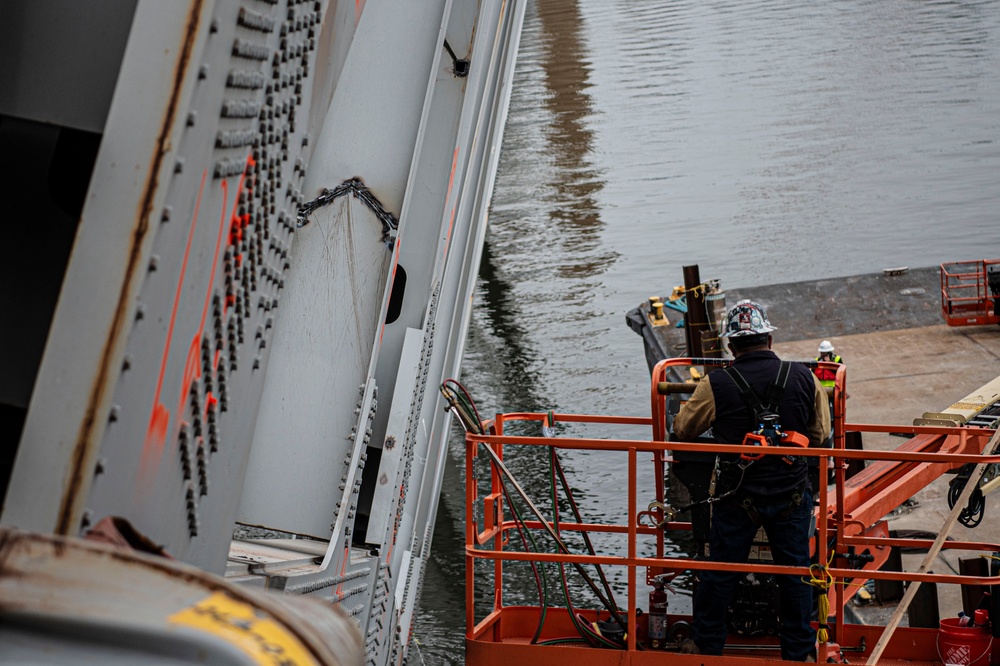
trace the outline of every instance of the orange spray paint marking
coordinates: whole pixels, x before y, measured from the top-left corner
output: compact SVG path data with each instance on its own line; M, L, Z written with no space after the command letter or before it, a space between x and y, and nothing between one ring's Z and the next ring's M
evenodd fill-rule
M140 478L148 480L155 472L162 455L170 423L171 413L160 400L178 311L195 230L199 216L201 200L207 176L207 168L203 173L190 228L170 319L153 405L145 439L140 467ZM186 359L182 379L181 393L178 403L178 410L182 411L193 379L200 376L200 365L198 357L200 349L199 341L203 333L222 240L225 230L225 224L221 223L219 232L206 299L198 331L193 340ZM220 183L223 190L222 219L224 223L228 202L228 182L224 180ZM245 174L245 169L237 193L242 190ZM252 167L255 161L248 155L247 164Z
M449 181L448 189L446 195L446 201L451 198L457 164L457 160L460 149L456 147L453 154L453 161ZM451 211L450 218L443 251L443 257L447 256L454 222L456 208L457 204L453 204Z
M220 226L219 234L213 259L211 275L205 301L199 332L203 331L208 309L211 299L212 288L218 263L219 255L225 230L225 202L223 205L223 217ZM240 178L234 198L233 206L230 216L235 219L235 214L239 201L240 195L244 190L246 176L246 172L256 164L251 155L248 155L244 171ZM225 179L222 184L228 193L228 187Z
M226 211L228 199L228 183L225 179L220 184L224 192L222 212L216 246L214 251L211 271L199 327L191 343L185 368L181 393L178 403L178 409L182 409L193 380L201 377L201 366L199 361L200 349L200 341L203 334L210 304L213 286L221 249L227 227L226 222L227 218ZM230 219L235 219L235 211L239 201L239 196L244 187L246 167L238 185L234 198L233 207L229 214ZM253 166L254 162L250 155L247 159L248 168Z
M345 574L348 562L350 558L350 549L348 546L344 551L344 555L341 561L341 566L338 575L339 578L343 578ZM342 594L343 588L343 582L337 584L335 592L336 596Z
M173 333L189 257L199 213L202 194L207 174L207 168L203 173L190 227L168 327L167 337L165 342L153 405L145 439L140 464L140 478L146 478L147 473L154 473L159 460L162 456L162 451L169 425L170 413L160 401Z
M182 412L186 400L189 395L192 382L201 375L200 350L200 334L196 334L191 343L185 363L182 379L181 395L178 404L178 411Z
M212 285L214 281L215 267L218 257L219 246L226 227L225 222L225 213L228 203L228 183L224 178L220 184L223 194L222 214L220 224L219 239L216 247L211 275L208 285L208 297L203 308L200 324L191 341L185 362L177 406L178 411L182 412L191 387L192 381L201 376L201 366L199 358L200 352L200 340L202 336L209 303Z

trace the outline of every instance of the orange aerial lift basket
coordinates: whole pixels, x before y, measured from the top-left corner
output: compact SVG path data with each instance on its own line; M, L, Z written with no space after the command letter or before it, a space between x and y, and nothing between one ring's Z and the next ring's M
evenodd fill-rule
M1000 551L1000 544L951 540L903 539L889 531L886 516L947 471L1000 463L994 428L974 426L849 424L846 420L846 365L822 363L836 372L832 448L766 447L765 455L801 455L818 458L818 469L833 469L833 482L819 485L813 567L782 567L765 558L744 563L716 563L677 547L677 539L694 532L694 525L679 514L668 494L667 470L678 451L742 454L741 445L671 441L668 425L676 395L691 395L693 385L667 382L670 366L726 366L729 360L680 358L660 361L651 373L651 417L551 413L507 413L484 422L468 397L469 410L458 409L458 397L448 399L466 427L466 600L466 665L505 666L511 664L595 666L766 666L780 661L779 637L766 631L730 633L723 656L681 653L681 641L690 634L691 613L669 611L663 590L674 577L710 568L765 575L794 575L816 586L827 622L817 628L817 663L863 663L887 666L941 666L938 628L860 624L849 617L848 603L868 580L938 585L1000 587L999 575L902 571L888 562L892 551L907 547L975 552L987 557ZM571 487L558 461L557 452L588 458L605 470L589 479L621 490L601 505L596 521L577 510ZM848 448L848 433L905 434L907 441L891 451ZM980 660L954 661L969 666L1000 666L1000 650ZM510 468L520 469L531 483L520 484ZM741 609L763 616L756 602ZM527 584L533 577L538 596L534 600ZM849 476L851 462L868 462ZM443 385L446 398L456 393Z
M1000 259L991 259L940 264L942 312L948 326L958 326L992 324L1000 324Z

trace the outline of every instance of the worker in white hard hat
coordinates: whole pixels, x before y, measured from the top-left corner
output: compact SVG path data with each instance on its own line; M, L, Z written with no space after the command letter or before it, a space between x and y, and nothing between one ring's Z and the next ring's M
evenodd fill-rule
M822 362L844 363L842 357L834 353L835 349L832 343L828 340L823 340L818 348L819 356L814 360ZM832 369L817 368L813 371L819 379L824 387L833 387L835 383L835 379L836 371Z
M817 378L802 364L782 360L771 350L773 327L762 305L742 299L729 311L723 334L734 357L731 365L706 375L673 419L673 434L680 442L692 442L710 429L717 443L752 443L755 429L759 438L765 421L774 432L782 432L782 446L822 447L828 436L830 421L827 397ZM758 529L765 529L774 565L810 567L811 520L814 514L813 487L809 479L807 456L748 454L719 454L714 478L708 558L709 562L746 564ZM745 572L723 569L701 569L692 604L691 637L680 644L679 651L686 654L722 655L728 635L727 614ZM799 575L778 575L781 659L788 661L815 662L815 630L811 625L812 589Z

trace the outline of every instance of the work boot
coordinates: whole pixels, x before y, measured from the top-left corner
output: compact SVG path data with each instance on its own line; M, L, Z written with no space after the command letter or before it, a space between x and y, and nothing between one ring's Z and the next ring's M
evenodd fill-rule
M688 638L681 643L679 648L679 652L683 654L700 654L701 652L697 645L693 639Z

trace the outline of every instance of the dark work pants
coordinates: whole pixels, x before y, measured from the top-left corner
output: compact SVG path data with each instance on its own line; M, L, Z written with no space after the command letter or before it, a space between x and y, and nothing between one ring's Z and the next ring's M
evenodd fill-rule
M692 503L703 502L709 495L711 477L715 462L676 460L671 464L671 470L676 478L682 483L687 490ZM710 524L710 510L708 502L697 504L690 509L691 513L692 532L695 540L697 556L700 558L704 553L704 544L708 543Z
M692 637L703 654L722 655L727 632L726 613L743 573L704 570L694 596ZM801 503L785 515L789 505L787 498L776 503L754 503L766 532L775 564L805 567L810 566L809 543L809 527L813 511L812 492L803 492ZM777 575L780 594L780 633L782 660L803 661L815 649L815 632L810 623L812 600L811 587L798 575ZM722 501L714 506L710 536L710 561L746 563L757 529L746 510L735 502Z

